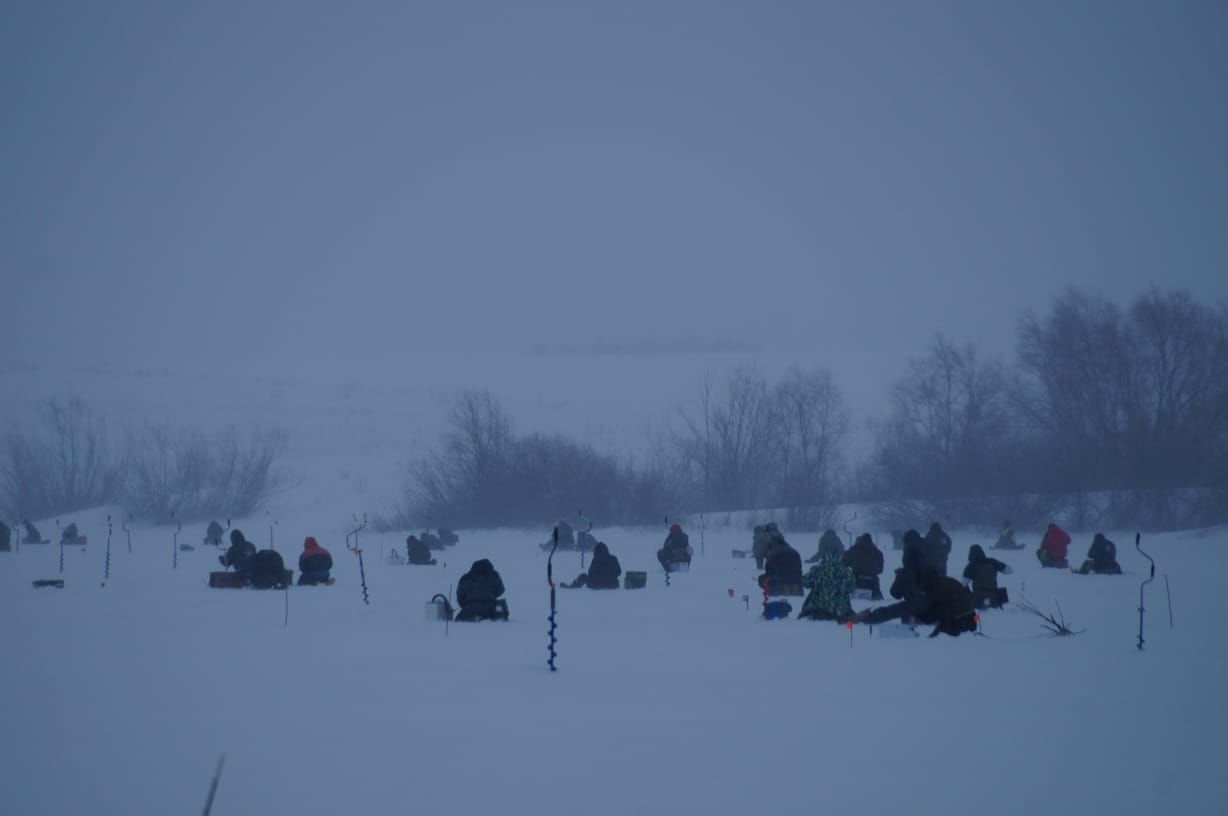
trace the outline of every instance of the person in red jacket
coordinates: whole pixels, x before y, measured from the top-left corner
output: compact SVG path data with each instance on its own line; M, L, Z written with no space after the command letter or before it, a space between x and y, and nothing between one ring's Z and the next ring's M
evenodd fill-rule
M300 586L312 586L322 584L332 584L330 572L333 565L331 554L324 548L320 546L314 537L306 537L304 547L299 559L300 578L298 582Z
M1070 535L1055 523L1049 523L1041 544L1036 553L1042 567L1063 568L1068 568L1067 556L1068 546L1071 541Z

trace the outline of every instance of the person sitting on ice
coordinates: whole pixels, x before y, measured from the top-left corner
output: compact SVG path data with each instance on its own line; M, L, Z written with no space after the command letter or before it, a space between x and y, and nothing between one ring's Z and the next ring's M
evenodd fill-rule
M456 616L456 621L508 620L507 601L501 600L505 587L499 574L488 559L482 559L473 563L470 570L462 576L457 585L456 595L460 608Z
M431 552L428 544L411 534L406 538L407 554L407 559L409 564L414 565L433 565L438 562L431 556Z
M855 585L854 571L844 564L840 555L830 551L823 554L822 560L811 568L802 580L802 587L809 590L798 615L799 619L846 621L854 614L849 600Z
M984 608L988 607L1001 608L1009 599L1006 589L998 587L997 578L998 573L1008 574L1012 572L1010 566L996 559L988 558L980 545L972 545L969 550L968 561L962 575L965 583L972 590L975 608Z
M313 586L321 584L332 584L330 573L333 566L333 561L330 553L324 548L319 545L315 538L310 536L305 539L303 550L299 557L299 566L300 576L297 583L301 586Z
M868 590L871 594L871 600L879 600L883 598L879 579L884 567L884 557L869 533L863 533L856 540L853 546L840 557L843 565L851 569L855 579L855 589Z
M41 534L33 524L27 520L23 520L22 525L25 532L23 539L23 543L32 544L44 543Z
M673 523L662 547L657 553L658 560L666 571L672 571L672 565L678 563L690 564L693 552L689 543L689 536L684 532L679 524Z
M769 595L789 594L798 595L802 594L802 562L799 554L778 531L772 539L765 558L764 574L758 577L759 586Z
M833 553L839 556L844 554L845 550L844 544L840 537L834 530L829 528L820 537L816 554L807 559L805 563L818 563L826 553Z
M204 540L205 544L217 547L221 546L224 533L224 528L215 520L211 520L207 528Z
M1071 541L1069 534L1056 524L1051 522L1048 526L1039 548L1036 554L1042 567L1067 569L1068 565L1067 559L1068 547Z
M67 545L76 544L79 538L78 528L75 523L70 523L61 531L61 543Z
M1116 559L1116 545L1101 533L1097 533L1089 550L1087 558L1077 572L1085 575L1093 572L1099 574L1120 575L1122 571Z
M251 560L256 554L256 548L252 543L246 540L240 530L236 529L231 530L230 537L231 543L225 554L219 557L219 562L225 567L232 568L238 573L246 575L250 572Z
M248 581L253 588L260 589L284 589L289 585L283 558L275 549L264 549L257 552L252 557L249 564Z
M1003 528L997 540L991 548L998 549L1007 549L1012 550L1023 549L1024 545L1016 542L1013 528L1009 520L1003 522Z
M610 553L607 545L603 542L598 542L594 547L592 560L586 573L582 573L570 584L561 584L567 588L574 588L587 587L591 589L619 589L619 579L622 573L621 566L617 558Z
M929 637L935 637L939 634L946 634L957 638L961 633L977 631L977 620L972 592L955 579L940 575L930 567L925 567L921 574L921 586L925 594L927 607L921 617L935 626Z

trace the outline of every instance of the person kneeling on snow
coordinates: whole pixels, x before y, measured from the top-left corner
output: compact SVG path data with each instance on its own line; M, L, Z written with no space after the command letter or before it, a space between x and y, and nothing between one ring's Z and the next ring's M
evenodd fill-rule
M800 595L802 586L802 562L799 553L789 545L783 535L776 533L771 542L765 558L764 574L758 577L759 585L767 595L790 594Z
M980 545L972 545L969 551L967 564L963 573L963 578L966 585L970 585L976 608L984 608L989 607L1000 608L1009 600L1006 590L997 586L997 573L1010 574L1012 570L1009 566L999 560L987 557Z
M436 564L436 560L432 558L430 548L428 543L420 540L415 536L411 534L406 538L407 554L408 563L414 565L432 565Z
M822 535L819 540L818 549L815 555L807 559L805 563L817 563L829 552L838 555L843 555L845 551L845 547L843 542L838 534L834 530L829 528Z
M1024 545L1017 543L1015 539L1013 528L1009 520L1003 522L1003 528L997 540L992 548L997 549L1012 549L1010 550L1022 549Z
M219 562L225 567L231 567L238 573L246 575L250 572L251 560L256 554L256 548L252 543L246 540L240 530L232 529L230 536L231 543L225 554L219 557Z
M890 589L891 597L898 599L896 603L863 611L854 616L854 621L872 624L881 624L897 618L906 625L917 623L934 623L928 617L929 603L921 583L923 556L920 546L921 536L914 530L908 530L903 539L906 543L902 558L902 566L895 571L895 578Z
M878 549L869 533L863 533L842 557L842 563L853 571L855 582L855 588L871 591L871 600L879 600L883 598L879 579L884 567L884 558L882 552Z
M802 586L809 590L798 615L799 619L847 621L854 614L849 599L855 585L854 572L842 563L840 555L830 551L824 554L819 564L812 566L802 581Z
M940 633L958 637L961 633L976 631L977 625L975 607L972 593L956 579L940 575L930 567L926 567L921 574L921 584L926 596L928 607L922 618L936 625L929 637L935 637Z
M622 573L621 566L617 558L610 553L607 545L603 542L598 542L594 547L592 560L587 572L580 575L570 584L562 584L567 588L577 588L586 586L591 589L619 589L619 579Z
M224 528L215 520L211 520L207 527L206 533L204 539L205 544L217 547L221 546L224 533Z
M26 519L21 522L25 532L22 542L29 544L37 544L42 543L41 534L33 524Z
M312 586L320 584L327 584L331 582L330 573L333 563L330 553L319 545L314 537L306 537L304 547L299 559L300 576L298 580L298 586Z
M689 537L677 523L671 525L669 533L662 547L657 553L658 560L666 571L671 571L671 564L680 563L691 563L692 552L689 542Z
M458 582L456 594L460 609L456 616L456 621L476 621L492 619L509 619L506 601L500 599L505 590L501 577L488 559L482 559L473 563L469 571Z
M1116 549L1115 544L1101 533L1097 533L1088 552L1088 556L1077 572L1085 575L1092 571L1098 574L1120 575L1122 571L1116 559Z
M1036 557L1042 567L1054 567L1058 569L1065 569L1070 566L1066 561L1066 548L1070 546L1070 534L1050 521L1049 526L1045 530L1045 537L1040 540L1040 548L1036 552Z
M285 589L289 584L282 556L275 550L271 549L259 550L251 559L248 579L251 586L258 589Z

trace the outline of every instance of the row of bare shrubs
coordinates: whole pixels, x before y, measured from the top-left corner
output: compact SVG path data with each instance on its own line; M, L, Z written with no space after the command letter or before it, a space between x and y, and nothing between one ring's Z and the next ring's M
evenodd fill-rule
M0 452L0 506L9 517L39 519L104 505L120 504L135 518L164 522L173 516L183 521L250 516L285 484L285 474L275 466L286 448L286 436L280 429L255 426L245 430L233 426L214 432L149 423L113 433L103 415L81 399L51 400L42 405L31 427L15 426L5 434Z

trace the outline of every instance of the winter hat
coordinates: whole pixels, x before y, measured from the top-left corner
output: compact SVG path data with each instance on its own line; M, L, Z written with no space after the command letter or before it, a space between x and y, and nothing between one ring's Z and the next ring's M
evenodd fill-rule
M670 533L677 533L681 532L681 528L679 524L675 523L670 526Z
M309 536L305 538L304 545L304 552L311 552L318 551L321 549L318 543L314 537Z

